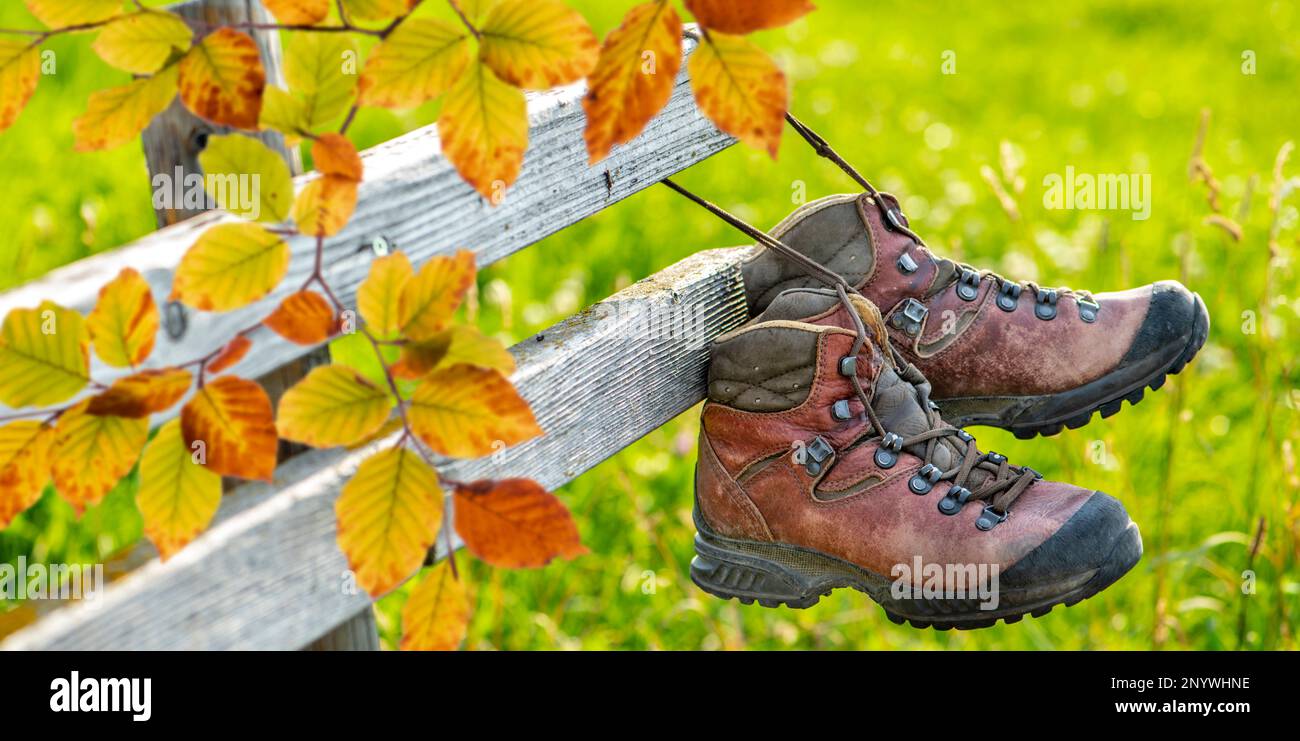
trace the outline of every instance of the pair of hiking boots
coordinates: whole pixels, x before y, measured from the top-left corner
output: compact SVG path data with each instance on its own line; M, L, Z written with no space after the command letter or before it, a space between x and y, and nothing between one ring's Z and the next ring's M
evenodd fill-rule
M837 587L853 587L871 596L894 622L945 629L987 627L1078 602L1108 587L1134 566L1143 552L1139 531L1119 501L1099 491L1044 479L1034 470L978 448L964 425L995 425L1027 438L1085 425L1096 411L1107 417L1183 368L1205 342L1210 321L1201 299L1176 282L1165 281L1117 293L1091 293L1018 282L934 255L912 231L893 196L874 191L827 198L805 205L776 227L742 268L751 321L712 343L696 473L696 556L691 565L692 580L710 594L770 606L809 607Z

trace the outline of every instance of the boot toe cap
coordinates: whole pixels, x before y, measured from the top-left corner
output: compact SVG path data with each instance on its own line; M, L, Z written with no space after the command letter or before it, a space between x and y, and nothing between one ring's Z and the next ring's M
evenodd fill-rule
M1152 285L1148 308L1144 319L1127 353L1128 359L1135 359L1167 355L1173 352L1180 352L1192 345L1196 339L1202 340L1208 331L1209 319L1204 305L1197 295L1177 281L1161 281Z
M1140 557L1142 550L1140 534L1122 504L1116 499L1098 490L1052 535L1002 573L1000 580L1003 587L1014 589L1028 588L1092 574L1090 581L1097 581L1099 588L1115 581L1132 567Z

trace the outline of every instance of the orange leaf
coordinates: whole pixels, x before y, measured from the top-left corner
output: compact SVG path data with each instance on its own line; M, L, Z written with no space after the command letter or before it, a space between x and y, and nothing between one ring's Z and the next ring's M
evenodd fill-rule
M334 133L327 133L320 136L313 145L312 154L316 169L324 175L332 175L359 182L363 179L363 164L354 145L347 137Z
M606 37L595 69L588 78L589 90L583 102L587 117L587 125L584 135L591 164L597 162L608 154L613 145L627 142L639 134L647 124L669 101L681 63L682 45L682 23L675 10L667 0L657 0L633 7L625 17L622 24Z
M449 322L475 278L475 258L473 253L467 250L459 250L454 257L441 256L430 259L413 278L405 282L398 304L402 333L412 340L424 341L433 339Z
M541 90L574 82L583 78L593 69L599 54L599 42L583 17L560 0L502 0L491 6L480 26L482 59L503 80L518 87Z
M500 80L490 68L480 61L475 61L446 95L438 121L438 129L444 154L465 181L496 206L504 197L504 192L518 177L528 143L529 125L525 95L521 90Z
M412 651L454 651L465 638L471 614L471 609L463 584L457 580L447 560L431 569L414 589L403 607L401 649Z
M489 564L504 568L534 568L544 566L557 557L573 558L586 553L587 549L581 544L576 526L567 508L554 496L534 481L526 479L511 479L499 481L480 481L456 487L454 509L456 531L474 554Z
M196 115L211 122L243 129L257 130L266 80L257 43L245 33L229 28L220 28L196 44L180 61L180 97L185 106Z
M699 107L721 130L752 146L765 149L774 160L777 156L788 100L788 94L785 76L766 53L743 37L712 32L691 57L688 63L692 86Z
M336 504L339 543L360 586L373 596L379 596L398 586L419 568L438 533L443 511L443 494L434 471L415 452L400 447L383 450L362 462L353 478L346 483Z
M367 277L357 291L357 306L370 331L378 336L386 337L400 330L401 324L399 303L406 284L412 279L414 272L410 261L404 253L395 252L372 261Z
M325 341L338 330L339 322L329 302L319 294L311 291L300 291L285 298L275 311L263 320L264 324L284 338L301 345L314 345Z
M784 26L817 8L808 0L746 0L739 2L732 0L685 0L685 6L695 17L698 22L709 30L732 34L746 34L756 31Z
M56 427L51 469L56 489L80 516L87 506L96 504L134 467L148 438L148 420L144 418L134 419L112 416L98 416L87 413L88 402L83 402L61 416Z
M334 175L324 175L308 184L298 196L293 207L292 216L300 232L310 236L331 236L337 233L347 224L355 210L358 193L358 181Z
M460 364L433 373L425 377L412 396L408 416L413 432L431 448L441 454L456 457L480 457L543 434L529 407L506 378L497 371Z
M0 132L4 131L14 123L30 99L36 88L40 77L40 47L29 40L0 39Z
M34 420L12 422L0 428L0 530L6 529L13 519L36 503L50 477L50 453L55 434L53 427Z
M434 339L423 342L408 342L402 346L400 359L390 367L393 375L399 378L410 380L417 379L432 371L445 357L450 346L451 337L448 330L435 335Z
M253 343L245 335L240 335L232 340L206 364L206 371L211 374L217 374L231 367L244 358Z
M119 379L107 390L92 398L87 408L87 414L99 416L108 415L134 419L146 417L153 413L168 409L180 400L190 388L193 376L189 371L179 368L145 370Z
M96 305L86 320L96 354L107 364L116 367L132 367L147 359L154 346L156 333L160 322L159 313L147 281L133 268L124 268L118 276L101 288Z
M209 469L221 475L268 481L272 479L276 461L277 439L270 400L261 386L249 380L232 376L223 376L209 382L181 409L181 426L187 447L201 453L202 460Z
M327 17L329 10L329 0L263 0L264 4L280 23L288 25L315 25Z

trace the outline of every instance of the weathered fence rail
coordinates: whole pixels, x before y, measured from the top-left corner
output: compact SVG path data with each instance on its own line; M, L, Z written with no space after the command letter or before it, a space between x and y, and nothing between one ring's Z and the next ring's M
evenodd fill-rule
M0 649L270 649L374 647L370 596L349 586L346 561L336 544L334 504L341 486L371 450L392 440L357 450L312 450L281 463L273 482L244 484L227 494L212 528L163 565L143 543L127 561L144 564L110 586L97 600L63 606L0 643ZM547 435L481 460L446 461L439 469L456 480L525 476L551 489L561 486L697 403L703 396L708 342L745 320L746 310L738 265L748 248L700 252L512 348L518 367L514 379ZM368 246L378 236L400 248L417 264L465 246L475 251L480 266L490 264L718 152L733 143L697 112L683 71L667 109L638 137L595 166L588 166L582 136L581 84L529 97L531 143L521 176L503 203L492 208L463 183L441 155L435 127L426 127L362 153L366 175L352 223L324 246L327 275L343 301L350 304L374 254ZM228 217L210 212L176 224L120 249L70 265L0 297L0 315L53 296L69 307L88 312L101 285L129 265L144 274L162 303L181 255L205 228ZM314 241L295 238L290 273L281 290L254 306L223 314L188 314L185 330L171 337L162 332L150 365L173 364L203 354L264 314L310 272ZM258 349L234 369L243 376L259 376L298 361L311 350L285 342L268 331L253 337ZM112 378L108 368L96 367L97 378ZM433 556L445 555L449 544L440 542ZM299 189L314 176L308 173L295 181Z

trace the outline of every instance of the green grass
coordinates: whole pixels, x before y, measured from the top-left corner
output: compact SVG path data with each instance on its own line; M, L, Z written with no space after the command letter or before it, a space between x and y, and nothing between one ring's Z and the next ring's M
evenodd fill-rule
M1143 530L1147 555L1132 573L1095 599L1043 618L971 633L938 633L894 626L861 594L838 593L809 611L770 610L714 600L690 585L692 473L698 410L687 413L558 492L574 512L590 555L529 573L494 570L460 557L476 603L470 648L848 648L1167 649L1296 648L1298 495L1300 298L1295 274L1297 199L1283 201L1275 256L1268 245L1272 165L1282 143L1300 136L1300 101L1295 94L1300 10L1292 3L1066 2L1005 8L982 3L867 3L821 0L818 12L789 28L761 34L760 43L780 57L793 82L793 107L878 185L900 195L915 227L936 251L1019 278L1105 291L1171 277L1181 279L1204 296L1214 321L1209 343L1190 368L1134 409L1050 439L1019 441L995 430L975 429L981 443L1053 477L1108 491L1122 499ZM0 141L10 239L0 246L0 286L147 233L153 225L142 155L134 145L96 156L72 153L71 124L90 91L126 79L93 58L84 39L56 41L61 72L43 82L31 109ZM482 272L482 325L516 341L695 251L741 242L726 226L662 188L653 188ZM805 188L809 198L849 190L851 182L788 135L777 162L738 146L689 170L679 180L758 225L770 226L795 207L791 195ZM0 537L0 558L24 554L52 560L103 558L140 536L129 481L79 522L51 494ZM1150 220L1134 221L1124 212L1049 211L1042 206L1043 178L1069 166L1080 172L1151 173L1154 195ZM1203 219L1209 213L1203 184L1188 182L1188 165L1201 109L1213 111L1204 154L1222 185L1222 210L1245 227L1240 243ZM358 143L370 145L433 119L432 106L403 116L366 111L354 131ZM1016 199L1022 219L1012 221L979 173L983 165L1001 173L1003 142L1025 185ZM575 2L603 35L632 2ZM384 641L395 643L404 591L379 603ZM1253 562L1254 594L1242 594L1253 536L1261 520L1265 533ZM1242 74L1242 51L1254 50L1257 74ZM940 73L946 50L955 53L956 75ZM7 5L0 25L12 25L24 12Z

